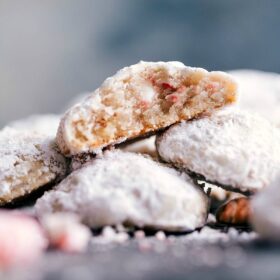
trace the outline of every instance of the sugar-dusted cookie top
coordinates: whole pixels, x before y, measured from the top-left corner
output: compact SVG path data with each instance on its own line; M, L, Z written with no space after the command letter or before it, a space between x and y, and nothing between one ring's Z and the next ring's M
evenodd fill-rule
M243 192L254 193L264 188L270 183L280 166L280 131L266 120L258 116L240 111L225 111L225 112L213 115L210 117L183 123L173 126L157 138L156 144L159 155L165 161L173 164L177 167L204 177L206 181L215 183L227 189Z
M61 121L57 136L57 142L62 152L66 155L73 155L88 152L96 153L106 146L118 143L147 134L152 134L159 130L169 126L182 120L188 120L203 114L208 114L216 109L235 102L237 86L231 76L222 72L209 72L203 69L188 67L179 62L142 62L122 69L113 76L105 80L101 86L83 101L67 111Z
M72 173L53 190L46 193L37 202L35 208L39 215L52 212L70 212L78 214L86 224L92 227L100 227L108 225L126 224L174 231L192 230L203 225L207 217L208 205L208 199L202 190L188 181L189 177L170 168L161 165L141 155L114 150L116 151L108 151L103 155L98 157Z
M63 177L66 172L66 160L59 152L53 139L35 133L18 131L11 128L5 128L0 131L0 205L1 205L11 202L15 199L20 198L47 184L55 181Z

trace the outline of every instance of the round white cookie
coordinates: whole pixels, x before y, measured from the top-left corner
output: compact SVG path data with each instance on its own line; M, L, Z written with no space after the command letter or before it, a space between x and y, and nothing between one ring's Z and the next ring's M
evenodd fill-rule
M198 177L202 176L206 181L214 183L227 189L247 193L254 193L266 187L273 179L280 166L280 131L268 121L259 116L240 111L225 111L199 120L195 120L174 125L157 138L156 143L159 156L165 161L190 173L195 173Z
M9 127L13 128L18 131L31 132L35 132L37 133L55 137L56 135L59 124L61 117L62 116L57 115L47 114L45 115L32 115L26 118L17 120L12 122L8 124L8 128Z
M84 223L94 228L109 225L125 224L173 231L190 231L203 226L207 218L208 206L208 199L204 192L198 187L193 185L188 181L189 177L170 168L161 165L141 155L114 150L106 152L80 169L73 172L54 189L46 193L37 202L35 206L37 214L42 215L52 212L70 212L78 214Z
M47 138L41 135L29 132L18 131L11 128L4 128L0 133L0 205L4 205L29 194L48 184L56 181L60 179L65 175L67 167L65 158L59 153L53 138Z
M275 180L262 192L253 197L251 204L251 222L256 231L263 237L274 240L280 240L280 218L279 220L280 214L280 173Z
M178 62L142 62L124 68L108 79L95 91L83 101L70 108L62 118L57 135L57 142L62 152L68 156L89 152L98 153L104 147L123 142L127 139L131 139L150 134L154 134L159 130L169 126L182 120L188 120L203 114L209 114L214 110L235 102L237 85L230 75L222 72L209 72L203 69L188 67Z
M239 85L240 96L239 105L241 109L244 109L250 112L256 112L269 120L273 123L280 127L280 74L253 70L236 70L228 72L235 77Z

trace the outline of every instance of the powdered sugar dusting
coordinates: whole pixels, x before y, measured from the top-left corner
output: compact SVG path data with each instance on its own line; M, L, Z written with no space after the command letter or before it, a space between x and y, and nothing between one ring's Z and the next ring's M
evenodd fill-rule
M181 175L174 170L160 165L153 161L140 155L117 151L109 151L86 165L82 168L74 172L57 186L56 189L47 193L40 199L36 202L36 210L39 215L48 212L66 211L77 213L85 223L92 227L99 227L109 225L115 225L123 223L136 225L140 227L150 227L168 230L192 230L203 225L206 219L208 205L208 201L204 193L195 186L190 183L186 175Z
M66 171L66 163L64 157L57 152L57 149L53 139L34 133L20 132L6 126L0 133L0 196L12 194L14 188L20 185L24 185L24 188L28 188L25 183L29 180L30 183L35 184L38 178L46 174L46 180L52 181L64 175ZM34 172L34 181L30 177L32 172ZM21 194L23 196L26 190L22 189ZM33 170L37 168L40 170Z
M157 138L157 146L159 154L165 161L170 162L187 171L191 171L204 176L209 182L216 182L222 185L232 187L244 192L248 191L253 193L267 186L271 181L280 167L280 134L279 130L264 119L256 115L252 115L245 112L232 110L217 114L210 117L179 124L172 127L161 136Z

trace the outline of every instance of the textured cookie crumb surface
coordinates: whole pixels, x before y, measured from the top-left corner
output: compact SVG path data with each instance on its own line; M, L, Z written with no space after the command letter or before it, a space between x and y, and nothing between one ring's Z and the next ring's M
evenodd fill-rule
M6 204L24 196L39 188L64 176L66 172L66 163L65 159L58 151L54 139L50 138L34 133L17 131L8 127L0 131L0 205Z
M202 175L206 181L217 183L223 187L246 193L247 192L254 193L266 187L273 179L280 167L280 131L266 120L256 115L240 111L226 111L213 115L210 117L183 123L173 126L157 138L156 142L159 155L165 161L173 164L177 167L193 173Z
M71 174L53 190L46 193L37 202L35 208L39 215L52 212L70 212L78 214L86 224L92 227L98 227L122 224L176 231L187 231L203 226L207 218L208 204L208 199L201 189L191 184L187 175L181 174L170 168L161 165L140 155L114 150L116 151L108 151Z
M208 72L204 69L188 67L178 62L142 62L124 68L108 79L94 92L83 101L67 111L61 121L57 136L57 142L62 152L67 155L71 155L86 152L97 152L104 147L147 134L152 134L158 130L169 126L182 120L188 120L210 112L231 103L235 102L237 87L231 76L222 72Z

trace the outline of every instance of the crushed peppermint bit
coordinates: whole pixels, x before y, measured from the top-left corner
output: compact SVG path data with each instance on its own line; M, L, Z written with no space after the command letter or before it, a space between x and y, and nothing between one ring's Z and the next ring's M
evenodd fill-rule
M162 88L164 89L173 90L171 91L176 91L176 88L170 84L165 82L161 84Z
M137 239L141 239L145 238L145 232L142 230L138 230L134 232L134 238Z
M29 216L19 212L15 212L2 210L0 212L0 275L1 273L1 269L5 269L15 265L19 266L23 266L31 263L37 260L41 255L47 246L48 243L46 239L42 229L37 221Z
M158 231L155 235L155 236L158 240L162 241L166 239L166 236L164 232L162 231Z
M179 98L178 99L178 95L174 94L169 94L171 95L167 95L165 98L166 100L170 102L175 103L177 102Z
M125 232L118 232L113 228L109 226L107 226L102 229L101 235L97 236L92 238L92 244L105 244L118 243L122 243L126 242L130 238L128 234Z
M139 241L138 245L138 249L142 252L144 252L142 253L150 251L152 250L152 246L151 242L147 239L142 239L144 240Z
M87 248L91 235L89 228L79 222L79 217L73 214L67 213L56 213L54 214L48 214L40 218L40 220L49 240L51 247L67 252L77 253L78 252L84 252Z

